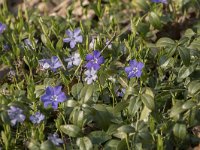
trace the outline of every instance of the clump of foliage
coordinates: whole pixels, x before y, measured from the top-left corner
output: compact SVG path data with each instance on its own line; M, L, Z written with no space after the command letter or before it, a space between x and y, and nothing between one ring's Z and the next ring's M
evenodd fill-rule
M2 5L0 11L0 121L0 145L4 150L17 149L44 150L75 149L85 150L102 149L108 150L175 149L186 149L197 146L200 141L198 131L200 123L200 36L200 2L196 0L136 0L132 1L126 0L99 0L91 1L89 5L81 5L85 13L90 9L96 12L92 19L78 19L72 15L73 2L66 11L66 18L55 16L42 15L34 9L19 10L16 16L9 12L6 4Z

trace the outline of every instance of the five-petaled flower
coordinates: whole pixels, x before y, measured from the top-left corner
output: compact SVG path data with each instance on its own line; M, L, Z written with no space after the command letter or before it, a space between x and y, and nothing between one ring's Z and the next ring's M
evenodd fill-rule
M85 65L87 69L92 69L93 68L95 70L99 70L100 68L100 66L103 62L104 64L104 57L100 55L102 54L98 51L98 50L95 50L94 49L93 54L89 54L86 56L86 60L88 61L86 65Z
M65 61L68 62L67 68L71 68L73 65L78 66L79 65L81 61L80 54L76 52L77 53L75 53L71 55L67 58L66 57Z
M8 111L7 109L8 115L11 121L11 125L13 126L18 122L22 123L25 119L26 118L24 114L22 114L23 110L19 108L14 106L10 106L10 108Z
M145 65L141 62L137 62L136 60L131 60L129 64L131 65L127 67L125 67L125 70L128 76L128 78L136 77L140 77L142 73L142 69L144 66Z
M1 35L4 31L5 29L6 31L6 25L1 23L0 21L0 33Z
M44 120L45 116L39 112L34 113L36 114L30 116L30 119L33 124L38 124L42 121Z
M73 48L74 48L77 43L82 43L83 39L82 35L80 35L81 31L80 28L77 28L73 31L69 30L71 29L66 30L66 35L67 33L68 37L63 39L63 43L64 42L70 43L70 47Z
M158 3L162 3L167 4L167 0L150 0L153 2Z
M90 84L97 79L97 73L96 75L97 71L92 68L93 69L90 69L84 72L86 73L83 73L86 75L85 82L86 80L87 84Z
M39 63L42 68L42 70L49 69L50 68L54 73L58 68L62 67L62 65L58 57L56 56L52 56L51 59L43 59L39 60Z
M62 65L58 57L56 56L52 56L51 59L50 69L54 72L59 68L62 66Z
M51 134L48 136L48 140L50 140L54 145L58 146L63 143L63 140L60 138L59 137L57 133L53 133L55 134Z
M52 105L53 110L54 109L57 109L58 107L58 103L62 102L66 100L66 96L64 92L61 91L62 87L63 86L59 86L53 87L50 86L46 88L45 95L44 93L41 97L41 101L45 104L44 105L45 108L49 106L47 105Z

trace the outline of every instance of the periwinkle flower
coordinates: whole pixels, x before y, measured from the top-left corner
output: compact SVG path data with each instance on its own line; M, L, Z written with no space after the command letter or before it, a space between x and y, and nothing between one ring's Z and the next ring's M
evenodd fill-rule
M33 124L38 124L42 121L44 120L45 116L39 112L34 113L36 114L30 116L30 119Z
M33 47L33 43L29 40L31 39L26 38L24 41L25 45L28 47L34 48ZM34 42L37 43L39 41L36 39L34 39Z
M8 115L11 121L11 125L13 126L16 125L17 121L18 122L22 123L25 119L26 118L24 114L22 114L23 110L19 108L14 106L10 106L10 108L8 111L7 109Z
M51 59L43 59L39 60L39 63L42 68L42 70L49 69L50 68L54 73L58 68L62 67L62 65L58 57L56 56L52 56Z
M80 35L81 31L80 28L77 28L73 31L69 30L71 29L66 30L66 33L68 37L63 39L63 42L70 43L70 47L73 48L74 48L77 43L82 43L83 39L82 35Z
M86 71L85 72L84 74L86 75L85 82L86 80L87 84L90 84L97 79L97 71L92 68L93 69L90 69Z
M6 25L1 23L0 21L0 33L1 35L4 31L5 29L6 31Z
M40 70L45 70L50 68L51 63L50 59L42 59L38 61L40 62L39 63L42 69Z
M122 89L118 89L116 93L117 96L119 97L123 97L126 91L126 89L124 88L120 88Z
M51 59L50 69L55 72L58 68L62 67L62 65L58 57L56 56L52 56Z
M142 69L144 66L145 65L141 62L137 62L136 60L131 60L129 64L131 65L127 67L125 67L125 70L128 76L128 78L139 77L140 77L142 73Z
M100 55L102 54L97 50L94 50L93 53L94 54L89 54L86 56L86 60L88 61L86 65L85 65L87 69L92 69L93 68L95 70L99 70L100 69L100 65L104 63L104 57Z
M66 57L65 61L68 62L67 68L71 68L73 65L78 66L79 65L81 61L80 54L76 52L77 53L75 53L71 55L67 58Z
M167 0L150 0L153 2L158 3L162 3L167 4Z
M52 142L54 145L58 146L63 143L63 140L60 138L59 137L57 133L53 133L55 134L51 134L48 136L48 140Z
M41 101L45 104L44 105L45 108L49 106L47 105L52 105L53 110L54 109L57 109L58 107L58 103L62 102L66 100L66 96L64 92L61 91L62 87L63 86L58 86L54 87L50 86L46 88L45 95L44 93L41 97Z
M10 48L8 44L4 44L6 45L3 45L3 49L4 51L8 51Z

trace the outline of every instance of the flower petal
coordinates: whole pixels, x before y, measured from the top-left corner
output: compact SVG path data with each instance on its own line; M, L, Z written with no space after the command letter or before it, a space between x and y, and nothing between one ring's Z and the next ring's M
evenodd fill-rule
M69 28L67 31L66 29L66 33L69 37L73 37L73 33Z
M132 71L132 67L128 66L129 67L125 67L125 70L127 74Z
M104 62L104 57L102 55L98 60L97 64L98 63L99 64L103 64Z
M80 28L76 28L74 31L74 35L75 37L79 35L81 32Z
M102 54L97 50L94 50L93 53L94 57L97 58Z
M129 64L131 65L129 66L135 67L137 65L137 61L135 60L130 60Z
M64 37L63 42L69 43L71 40L71 38L65 38Z
M91 54L87 54L86 56L86 60L89 61L93 59L95 57Z
M83 37L81 35L75 38L75 40L76 42L81 43L82 43L83 39Z
M76 44L76 41L72 40L70 42L70 48L74 48Z
M62 91L61 92L62 86L57 86L55 87L54 88L54 94L57 95L61 93Z

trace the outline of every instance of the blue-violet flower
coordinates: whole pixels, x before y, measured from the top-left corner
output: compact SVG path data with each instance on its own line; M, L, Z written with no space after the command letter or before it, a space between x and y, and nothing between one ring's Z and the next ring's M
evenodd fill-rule
M92 69L93 68L95 70L99 70L100 68L100 66L103 62L104 64L104 57L100 55L102 54L98 51L98 50L94 50L93 53L94 54L89 54L86 56L86 60L88 61L86 65L87 70L88 69Z
M128 78L136 77L140 77L142 73L142 69L144 66L145 65L141 62L137 62L136 60L131 60L129 64L131 65L127 67L125 67L125 70L128 76Z
M50 69L54 72L59 68L63 66L62 65L58 57L56 56L52 56L51 59Z
M86 73L83 73L86 75L85 82L86 80L87 84L90 84L97 79L97 73L96 75L97 71L92 68L93 69L90 69L84 72Z
M68 57L70 58L66 58L65 61L69 63L68 64L67 68L71 68L73 65L78 66L79 65L81 61L80 54L76 52L76 53L73 54Z
M54 145L58 146L63 143L63 140L60 138L59 137L57 133L53 133L55 134L51 134L48 136L48 140L50 140Z
M167 4L167 0L150 0L153 2L158 3L162 3Z
M42 70L49 69L50 68L54 73L58 68L62 67L62 65L58 57L56 56L52 56L51 59L43 59L39 60L39 63L42 68Z
M33 124L38 124L42 121L43 121L45 117L42 113L38 112L34 113L36 114L30 116L30 119Z
M1 23L0 24L0 33L1 35L4 31L5 29L6 31L6 25Z
M22 114L23 110L19 108L14 106L10 106L10 108L8 111L7 109L8 115L11 121L11 125L13 126L18 122L22 123L25 119L26 118L24 114Z
M52 105L53 110L54 109L57 109L58 107L58 103L62 102L66 100L66 96L64 92L61 91L62 87L63 86L59 86L53 87L50 86L46 88L45 95L44 93L41 97L41 101L45 104L44 105L45 108L49 106L47 105Z
M79 28L77 28L73 31L69 30L71 29L66 30L66 34L68 35L68 38L64 38L63 41L64 42L70 43L70 47L73 48L74 48L77 43L82 43L83 39L82 35L80 35L81 31Z

